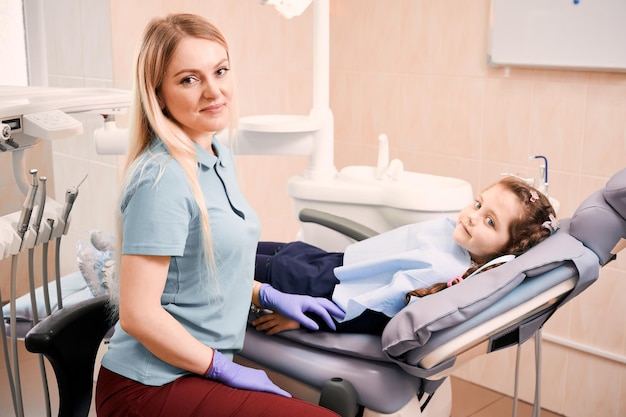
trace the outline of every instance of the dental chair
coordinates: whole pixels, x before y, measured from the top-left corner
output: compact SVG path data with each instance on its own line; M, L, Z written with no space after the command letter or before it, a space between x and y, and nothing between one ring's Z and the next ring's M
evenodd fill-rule
M626 169L614 175L603 188L589 196L569 219L561 220L561 228L552 236L516 259L443 291L420 299L405 308L391 320L380 337L375 336L294 330L268 336L248 325L244 347L239 357L321 391L320 404L327 405L345 417L376 413L404 416L411 402L418 404L412 407L424 416L437 417L449 416L451 407L432 408L435 402L451 403L446 391L438 396L454 367L474 357L508 347L520 345L533 336L538 344L536 359L539 382L541 328L557 309L578 295L598 278L600 267L616 258L614 249L626 236ZM331 227L336 226L350 236L350 221L308 210L300 214L301 221L311 221ZM367 237L371 231L360 227L352 237L357 240ZM539 386L536 386L534 413L539 414Z
M342 417L403 412L415 401L418 415L436 417L430 410L438 412L437 417L449 416L449 408L433 408L437 400L449 405L450 399L444 389L447 378L455 366L476 356L523 343L538 332L554 311L584 290L598 278L600 267L615 259L614 247L626 237L626 169L614 175L603 188L587 198L570 219L561 220L561 229L543 242L512 261L480 274L479 279L470 279L443 291L418 300L403 310L390 321L381 337L359 334L343 334L294 330L268 336L248 325L244 346L237 359L251 362L320 391L319 403L338 412ZM112 325L103 295L61 309L39 323L27 334L25 344L29 351L45 355L50 361L57 377L60 399L59 416L87 417L92 396L94 363L101 341ZM351 234L350 222L305 210L301 215L304 220L329 225L336 223L346 233ZM372 231L360 226L353 236L358 239L371 235Z

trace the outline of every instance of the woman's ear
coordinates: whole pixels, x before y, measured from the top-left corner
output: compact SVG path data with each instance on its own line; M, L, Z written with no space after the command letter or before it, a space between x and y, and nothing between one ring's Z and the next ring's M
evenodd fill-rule
M161 110L165 110L165 104L163 100L161 98L159 94L156 95L156 96L159 106Z

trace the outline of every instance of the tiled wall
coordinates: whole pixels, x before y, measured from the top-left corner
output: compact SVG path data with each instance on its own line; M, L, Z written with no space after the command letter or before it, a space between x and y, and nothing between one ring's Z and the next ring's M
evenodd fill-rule
M560 216L569 217L584 197L603 185L609 176L626 165L626 74L579 71L489 68L486 64L489 0L331 0L331 105L335 120L335 166L376 163L376 137L386 132L391 142L391 158L401 158L407 170L466 178L477 191L495 180L502 171L537 176L537 162L529 160L529 155L546 154L550 162L550 193L561 202ZM155 0L135 1L111 0L111 39L103 1L57 0L49 12L56 48L50 49L51 85L110 85L129 89L135 45L147 20L152 16L181 11L200 13L218 24L230 41L233 70L238 82L240 115L289 113L308 114L312 99L312 9L307 10L303 16L287 21L270 8L252 0ZM571 417L592 415L614 417L626 415L626 365L546 341L544 345L542 406ZM598 283L554 315L544 330L545 336L603 351L622 359L626 356L626 304L619 299L626 291L626 262L622 259L604 268ZM262 218L263 239L292 240L297 230L285 185L288 178L305 170L305 157L248 156L239 158L241 180L246 193ZM52 144L57 188L63 190L89 171L89 182L78 199L89 208L73 228L106 227L111 217L106 211L115 193L116 160L94 156L90 140ZM508 350L472 361L458 371L458 375L502 392L512 393L515 351ZM521 398L532 399L533 384L532 347L523 348ZM112 77L108 78L109 52L113 51Z

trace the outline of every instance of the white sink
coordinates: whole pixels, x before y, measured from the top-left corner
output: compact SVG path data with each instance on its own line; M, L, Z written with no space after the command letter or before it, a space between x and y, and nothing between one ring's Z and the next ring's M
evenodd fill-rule
M377 179L377 168L370 166L349 166L342 169L336 177L340 181L368 185L377 189L383 194L381 200L386 206L403 209L438 212L459 211L472 201L474 197L471 185L466 181L457 178L406 171L400 172L395 179L384 175L382 179Z

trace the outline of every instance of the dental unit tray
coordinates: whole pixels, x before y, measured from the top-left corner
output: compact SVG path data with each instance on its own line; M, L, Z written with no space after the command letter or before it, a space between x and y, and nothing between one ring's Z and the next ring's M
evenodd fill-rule
M248 325L244 347L238 356L318 389L322 389L328 381L339 378L354 386L358 407L387 414L396 412L417 396L433 395L456 366L476 356L523 343L541 330L543 325L559 307L579 294L598 278L600 267L614 259L613 249L626 235L626 170L622 170L609 180L606 187L589 196L570 219L564 219L558 232L516 259L439 293L419 299L396 315L385 328L382 336L292 330L269 336ZM335 220L345 229L345 219L332 219L332 215L324 214L319 222L330 227ZM306 221L316 221L316 211L306 211L300 215Z

